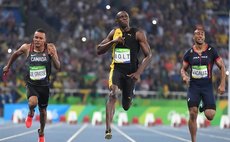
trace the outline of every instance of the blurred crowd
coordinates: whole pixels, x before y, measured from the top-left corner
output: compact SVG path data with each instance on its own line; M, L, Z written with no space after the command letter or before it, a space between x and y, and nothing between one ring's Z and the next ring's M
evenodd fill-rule
M57 47L62 66L62 71L58 73L54 72L51 79L52 83L52 88L59 89L85 89L89 88L98 89L108 89L107 83L111 58L110 54L101 55L101 56L96 55L96 45L103 40L112 28L116 26L114 19L117 12L121 10L126 10L130 15L130 26L145 29L153 55L151 63L141 76L141 80L137 83L136 90L156 91L165 96L172 91L185 91L186 87L183 83L180 76L180 70L184 52L190 48L193 44L193 32L196 24L203 24L206 31L206 42L217 48L218 52L222 56L227 67L229 58L228 43L228 13L230 5L230 0L147 0L96 0L92 1L84 0L65 0L61 1L57 0L24 0L20 1L14 0L0 0L0 65L4 65L9 57L9 49L16 50L22 43L31 41L31 35L26 35L25 32L27 26L28 13L35 13L37 17L43 20L58 33L54 39L48 39L53 42ZM13 87L23 85L23 68L22 63L24 59L22 58L14 64L6 82L2 81L1 86ZM4 7L17 6L21 9L22 20L19 24L13 13L4 14ZM214 66L214 74L213 81L215 82L214 86L216 89L219 82L219 73L217 67ZM151 23L154 20L156 24ZM82 40L84 36L85 40Z

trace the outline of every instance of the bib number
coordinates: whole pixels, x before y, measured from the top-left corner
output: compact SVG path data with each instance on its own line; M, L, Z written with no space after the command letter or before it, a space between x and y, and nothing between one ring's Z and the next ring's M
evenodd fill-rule
M115 48L114 61L116 63L130 63L130 49L124 48Z
M192 66L192 78L200 79L203 78L208 78L208 71L207 66Z
M46 78L47 74L46 75L46 70L45 66L31 66L30 69L30 79L33 80L42 80Z

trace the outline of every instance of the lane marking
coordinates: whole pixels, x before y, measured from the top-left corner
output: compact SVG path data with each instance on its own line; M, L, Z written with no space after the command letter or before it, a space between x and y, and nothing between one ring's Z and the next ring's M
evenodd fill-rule
M168 137L179 140L179 141L188 142L192 142L190 140L186 139L173 135L172 135L165 133L161 132L151 129L145 128L141 126L136 126L139 128L144 130L153 132L154 133Z
M228 141L230 141L230 138L221 136L213 135L202 133L197 133L200 135L207 136L213 138L220 139Z
M15 138L30 134L38 131L38 129L34 129L34 130L29 131L14 135L0 139L0 142L3 141ZM55 124L51 126L49 126L45 129L50 129L55 127L59 127L58 126L63 124L59 123L57 124Z
M217 129L215 129L215 131L212 129L198 129L197 134L198 135L207 136L212 138L226 140L226 141L230 141L230 138L229 137L219 136L217 135L220 134L226 134L227 132L225 133L224 131L220 131ZM189 134L189 130L187 131L183 129L184 130L176 128L175 129L171 129L169 130L175 131L187 133L188 132ZM208 133L216 133L214 134L206 134ZM162 129L157 129L160 130ZM165 128L167 128L166 126Z
M19 125L21 124L16 125L18 124L12 124L14 125L9 125L1 127L0 126L0 130L5 129L9 129L21 127L24 127L24 125Z
M135 140L130 137L122 131L117 127L113 125L113 128L119 133L131 142L137 142Z
M85 124L79 129L79 130L74 133L75 134L71 136L67 141L68 142L72 142L84 129L89 125Z

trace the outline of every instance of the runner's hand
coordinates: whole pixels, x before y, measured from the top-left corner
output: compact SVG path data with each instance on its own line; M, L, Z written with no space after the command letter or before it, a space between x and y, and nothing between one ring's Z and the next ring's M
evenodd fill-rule
M186 75L182 78L183 82L185 82L188 86L189 84L190 78Z
M118 44L123 44L124 46L125 41L125 37L119 37L115 39L115 42Z
M127 76L135 80L136 81L138 81L140 78L140 74L136 72L128 75Z
M9 71L9 67L7 66L6 65L3 69L3 76L5 76Z
M219 85L218 89L218 93L221 95L224 94L225 90L225 87L223 85Z

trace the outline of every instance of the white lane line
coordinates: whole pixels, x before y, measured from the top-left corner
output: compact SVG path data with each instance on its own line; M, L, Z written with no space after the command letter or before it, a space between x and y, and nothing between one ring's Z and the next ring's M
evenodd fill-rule
M75 132L77 133L73 133L75 134L71 136L67 141L68 142L72 142L84 129L89 125L85 124L77 131Z
M213 135L202 133L197 133L200 135L207 136L213 138L219 139L223 140L230 141L230 138L221 136Z
M38 131L38 129L36 129L22 133L14 135L0 139L0 142L3 141L15 138L30 134ZM47 129L52 129L50 128L56 127L62 124L60 123L53 125L46 128Z
M192 142L190 140L186 139L173 135L172 135L165 133L155 130L146 128L141 126L136 126L139 128L144 130L153 132L154 133L168 137L179 140L179 141L186 142Z
M130 137L122 131L117 127L113 125L113 128L119 133L131 142L137 142L135 140Z
M216 135L222 134L226 134L227 135L228 134L229 136L229 131L225 131L221 129L210 127L211 128L201 129L198 131L208 133L210 134L213 133ZM226 130L227 130L227 129L226 128Z
M0 127L0 130L5 129L10 129L20 127L24 127L24 125L16 124L10 124L12 125L3 126L5 127Z

